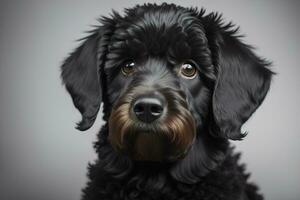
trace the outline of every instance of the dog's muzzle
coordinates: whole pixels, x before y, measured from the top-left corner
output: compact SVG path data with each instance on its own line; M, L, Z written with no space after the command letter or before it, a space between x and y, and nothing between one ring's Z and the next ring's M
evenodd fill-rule
M195 121L188 108L185 96L181 91L170 88L158 89L152 90L137 86L129 89L121 96L113 107L109 120L109 140L112 145L118 152L126 154L135 160L146 161L174 161L178 159L183 158L191 146L195 138Z

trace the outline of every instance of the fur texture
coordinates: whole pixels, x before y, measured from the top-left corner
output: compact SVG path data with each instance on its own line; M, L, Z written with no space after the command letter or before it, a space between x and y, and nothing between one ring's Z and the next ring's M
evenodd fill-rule
M145 200L156 199L182 199L224 199L259 200L264 198L258 193L256 186L247 182L248 177L243 166L238 163L239 154L235 154L229 143L229 139L241 140L246 134L241 132L241 127L262 102L266 95L270 85L272 73L268 67L270 63L254 54L252 47L241 42L238 30L231 23L224 24L220 15L216 13L205 14L203 9L186 8L172 4L146 4L125 10L124 17L115 12L109 17L104 17L99 20L101 24L86 37L81 45L66 59L61 68L63 81L73 100L74 105L82 113L82 119L77 128L82 131L91 127L95 121L101 103L103 102L104 114L103 119L106 123L100 131L95 147L98 157L97 161L89 166L89 181L81 199L141 199ZM162 122L153 125L141 125L130 117L129 109L131 102L140 92L158 91L167 99L169 112ZM167 150L162 150L161 157L162 161L139 161L132 159L131 152L138 153L145 150L135 146L136 136L145 130L160 134L151 145L159 145L159 140L167 140L160 146L155 146L154 150L165 145ZM178 76L178 67L187 61L197 67L198 75L192 81ZM136 62L137 73L127 77L121 73L121 68L128 60ZM181 155L180 159L165 163L166 154Z

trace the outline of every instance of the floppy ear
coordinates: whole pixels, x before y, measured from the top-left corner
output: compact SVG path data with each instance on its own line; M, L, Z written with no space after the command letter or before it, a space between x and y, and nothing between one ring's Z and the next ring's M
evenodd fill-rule
M103 25L92 31L90 35L82 40L84 40L82 44L66 59L61 67L61 76L67 90L71 95L74 105L80 112L82 116L82 120L78 123L76 128L82 131L89 129L93 124L96 118L102 99L103 73L103 67L106 55L106 51L110 36L113 30L114 20L107 18L103 18L101 21Z
M240 139L247 134L241 134L241 127L263 101L269 89L272 73L267 67L271 64L270 63L260 58L253 53L252 47L241 42L239 38L242 37L236 35L238 29L232 29L233 25L230 23L224 26L221 20L221 17L216 14L212 14L204 17L205 28L214 64L216 68L217 77L212 98L212 118L211 131L213 135L235 140Z

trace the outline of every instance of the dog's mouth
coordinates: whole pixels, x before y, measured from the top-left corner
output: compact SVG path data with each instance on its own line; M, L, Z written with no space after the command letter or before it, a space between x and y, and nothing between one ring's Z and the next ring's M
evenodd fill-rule
M109 120L109 140L114 149L118 152L130 156L133 160L140 161L175 161L184 157L193 143L196 134L195 121L187 106L185 98L176 91L168 90L162 90L161 92L167 102L167 111L165 112L163 117L159 118L152 122L146 121L150 119L146 117L147 120L142 121L137 118L132 116L132 107L135 97L129 92L120 98L113 108Z

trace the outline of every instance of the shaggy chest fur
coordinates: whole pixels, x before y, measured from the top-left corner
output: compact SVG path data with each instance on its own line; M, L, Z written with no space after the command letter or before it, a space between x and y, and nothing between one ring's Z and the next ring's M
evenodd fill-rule
M195 184L185 184L173 179L169 174L169 166L150 164L152 163L143 163L130 165L124 160L120 160L111 148L105 137L107 134L107 126L104 126L98 136L99 141L95 144L95 148L99 155L98 160L94 163L89 165L89 176L90 180L83 192L83 199L86 200L126 200L156 200L160 199L169 200L215 200L219 199L226 200L262 200L263 198L258 192L258 188L254 185L247 182L249 175L245 171L245 166L238 163L240 154L234 153L232 148L227 145L228 150L225 159L213 170L203 177ZM126 172L125 168L130 169Z

